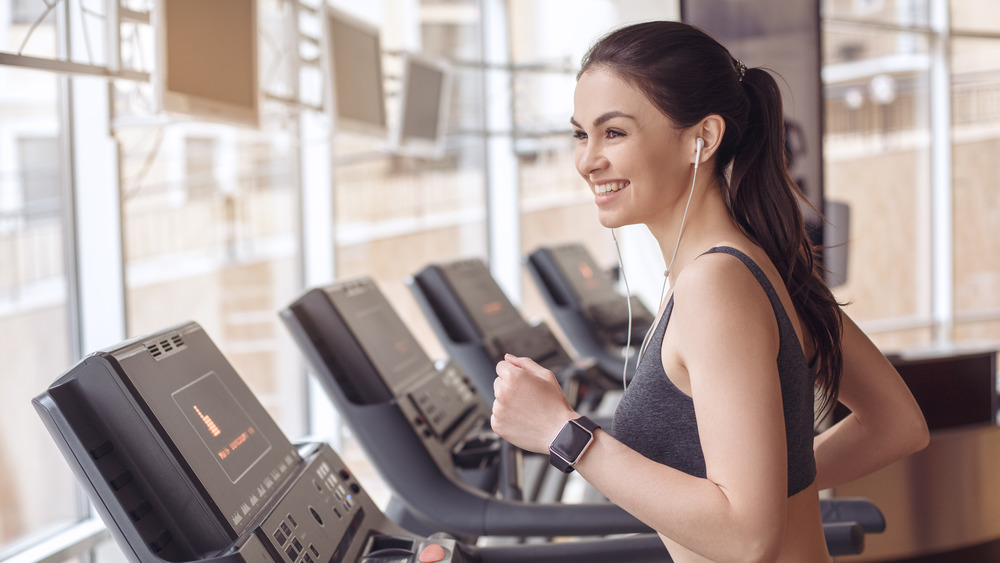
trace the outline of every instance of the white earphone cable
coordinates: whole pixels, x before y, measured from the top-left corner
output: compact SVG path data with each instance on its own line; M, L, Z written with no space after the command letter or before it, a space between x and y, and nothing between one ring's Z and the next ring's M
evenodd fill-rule
M611 228L611 233L615 246L619 264L619 271L625 287L628 323L626 338L626 344L623 351L624 359L624 364L622 376L623 391L627 390L627 377L629 360L631 353L632 316L631 295L621 253L615 233L615 229ZM664 273L664 279L658 304L662 304L668 279L677 254L684 230L686 219L694 191L700 159L700 155L703 145L703 140L699 137L696 143L696 155L691 186L684 210L676 244L669 263ZM647 346L656 323L654 322L648 329L639 348L635 364L637 366Z

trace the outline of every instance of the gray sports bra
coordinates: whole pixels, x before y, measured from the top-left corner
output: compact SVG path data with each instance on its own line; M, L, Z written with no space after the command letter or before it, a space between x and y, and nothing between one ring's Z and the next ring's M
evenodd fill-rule
M672 295L614 415L612 433L616 438L648 458L701 478L706 477L705 461L699 438L696 418L692 399L673 384L664 372L660 351L673 306ZM715 247L705 253L724 253L739 258L753 273L769 298L779 326L780 342L776 365L779 375L784 411L788 457L788 497L792 496L810 485L815 478L816 469L813 451L814 409L814 372L809 367L791 322L775 290L759 266L743 252L730 247Z

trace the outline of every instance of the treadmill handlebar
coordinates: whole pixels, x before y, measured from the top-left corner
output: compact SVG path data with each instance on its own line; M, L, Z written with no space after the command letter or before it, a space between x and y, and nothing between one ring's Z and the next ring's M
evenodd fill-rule
M567 542L536 544L522 544L507 546L467 547L471 559L479 563L591 563L626 560L632 563L670 563L671 559L661 539L656 534L638 534L628 536L605 539L584 539Z
M878 507L871 501L865 498L857 497L841 497L843 498L820 499L821 512L824 523L841 522L857 522L865 533L881 533L885 530L886 524L884 516Z
M611 503L566 504L560 503L529 503L499 499L490 499L485 505L483 535L496 536L514 535L523 537L525 529L532 530L533 535L542 536L575 535L602 535L623 533L652 532L652 529L621 508Z
M856 522L838 522L834 523L824 523L824 533L829 554L835 557L839 556L856 555L862 553L865 545L865 533L861 525Z

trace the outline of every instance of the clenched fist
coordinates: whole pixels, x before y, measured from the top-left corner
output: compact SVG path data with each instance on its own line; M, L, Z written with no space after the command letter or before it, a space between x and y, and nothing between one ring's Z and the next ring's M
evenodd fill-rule
M553 373L539 365L530 358L517 357L507 354L504 360L498 363L496 369L497 377L494 381L495 400L492 407L491 425L495 432L512 444L524 450L547 454L549 445L566 422L579 416L570 405Z

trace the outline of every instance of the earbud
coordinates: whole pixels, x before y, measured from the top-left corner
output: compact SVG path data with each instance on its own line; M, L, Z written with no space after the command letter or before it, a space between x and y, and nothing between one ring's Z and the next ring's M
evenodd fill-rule
M700 154L702 149L704 145L704 141L700 136L696 140L696 159L694 165L694 169L697 170L700 162Z

